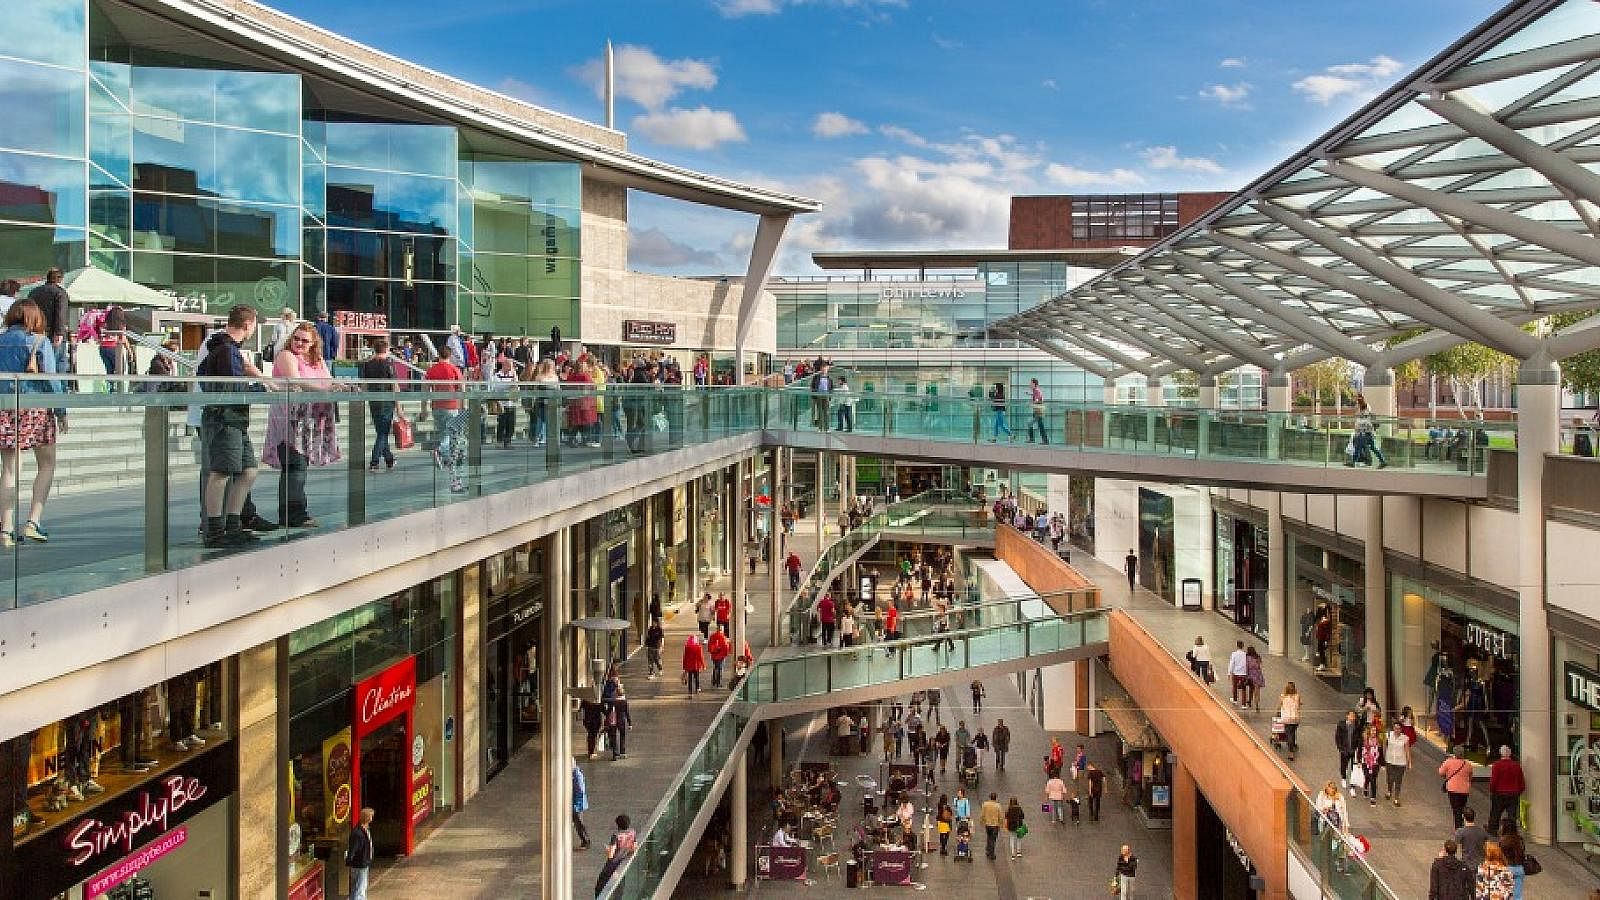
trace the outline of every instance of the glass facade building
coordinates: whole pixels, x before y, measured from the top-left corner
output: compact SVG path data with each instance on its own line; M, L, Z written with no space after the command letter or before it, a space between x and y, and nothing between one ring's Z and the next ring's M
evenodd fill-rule
M579 337L581 175L576 161L479 155L468 148L475 136L451 126L374 121L319 105L304 78L290 72L250 71L222 60L148 49L124 38L109 11L88 0L29 0L8 16L8 39L0 57L0 109L8 125L0 139L0 276L36 282L50 266L69 270L90 265L185 299L187 310L216 313L243 302L274 316L285 305L308 317L321 310L383 313L391 329L443 331L454 323L479 333L544 335L553 324Z

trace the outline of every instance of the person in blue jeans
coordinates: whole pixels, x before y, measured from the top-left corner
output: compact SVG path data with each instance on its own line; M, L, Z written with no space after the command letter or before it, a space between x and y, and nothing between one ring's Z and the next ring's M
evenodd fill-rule
M370 472L378 472L380 461L384 463L387 469L394 469L395 458L390 445L393 426L397 411L397 403L392 401L369 401L368 408L374 431L374 439L368 468ZM362 362L358 370L361 379L383 383L364 385L363 389L370 393L398 392L395 363L390 354L389 342L386 338L378 337L372 340L373 356Z
M349 878L349 900L367 900L367 887L369 870L374 858L374 848L370 829L375 813L372 808L364 808L360 811L358 823L351 831L345 855L345 861L350 873Z
M1015 439L1007 421L1007 406L1005 386L1003 382L996 382L989 392L988 398L991 402L993 413L993 431L992 442L998 442L1000 436L1003 432L1009 439Z

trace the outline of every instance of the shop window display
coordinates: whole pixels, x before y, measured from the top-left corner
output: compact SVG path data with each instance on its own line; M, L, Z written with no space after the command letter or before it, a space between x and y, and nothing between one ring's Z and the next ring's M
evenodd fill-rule
M196 847L228 842L229 820L199 824L198 815L232 795L237 766L232 738L230 665L217 662L132 692L115 701L44 726L0 744L0 801L11 817L11 841L0 850L0 895L21 900L66 896L193 897L200 887L227 891L232 882L224 853L207 864L195 864ZM160 818L149 815L150 809L164 810Z
M1397 578L1395 610L1402 626L1396 629L1396 700L1418 711L1418 733L1441 748L1464 745L1470 758L1481 763L1490 761L1493 750L1503 744L1516 749L1519 708L1517 677L1520 646L1514 623L1497 613L1406 578Z
M1593 871L1600 872L1600 860L1593 851L1600 845L1600 650L1572 638L1557 640L1557 675L1563 683L1558 695L1556 758L1556 839L1559 845Z
M541 659L539 639L545 601L545 551L535 541L484 560L482 582L485 599L485 667L483 712L484 734L483 744L486 778L492 779L539 729L541 720L537 683Z

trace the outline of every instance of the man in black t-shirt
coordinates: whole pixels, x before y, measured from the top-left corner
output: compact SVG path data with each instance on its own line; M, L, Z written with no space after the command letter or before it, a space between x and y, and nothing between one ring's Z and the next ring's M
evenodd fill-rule
M205 518L204 545L209 548L238 547L255 542L256 538L242 525L241 516L252 485L258 473L258 463L249 434L250 404L206 404L201 419L201 435L206 463L206 470L202 502ZM257 322L257 312L253 307L240 305L230 309L226 328L212 336L206 343L206 354L197 370L201 390L209 392L242 393L250 390L249 385L238 381L206 381L205 376L237 378L265 376L241 353L240 344L254 332Z
M374 438L368 470L374 473L379 471L380 459L385 465L386 471L394 468L396 461L389 443L397 411L397 403L393 401L373 400L367 404L374 428ZM363 389L369 393L399 392L395 361L390 354L388 338L379 337L370 342L375 354L358 365L358 375L364 381L374 381L383 383L363 385Z

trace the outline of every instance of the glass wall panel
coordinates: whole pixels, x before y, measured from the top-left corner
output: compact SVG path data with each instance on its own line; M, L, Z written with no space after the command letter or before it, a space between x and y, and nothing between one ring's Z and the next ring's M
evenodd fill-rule
M85 64L87 21L87 6L83 0L29 0L20 4L6 4L4 53L9 56L67 67L81 67Z
M86 254L85 235L81 229L31 225L0 224L0 277L37 278L51 266L67 270L83 266Z
M0 220L75 226L86 225L86 167L81 158L75 160L0 151Z
M329 122L326 126L327 161L330 165L456 178L459 136L451 127L406 124Z
M131 236L132 213L130 193L123 189L90 190L90 228L98 237L123 247L127 247Z
M82 157L84 153L85 101L86 77L81 70L60 69L0 58L0 104L6 111L5 134L0 140L6 147L65 156Z

